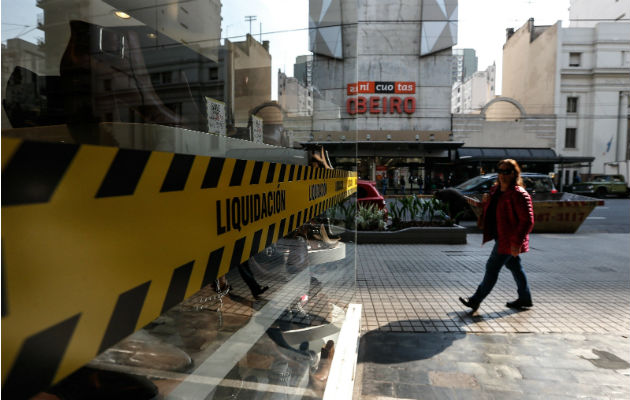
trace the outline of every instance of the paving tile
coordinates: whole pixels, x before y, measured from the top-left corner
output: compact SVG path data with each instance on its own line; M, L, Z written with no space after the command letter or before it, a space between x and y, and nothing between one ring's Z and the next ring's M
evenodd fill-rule
M361 392L362 395L387 396L391 398L394 394L393 387L393 382L381 382L377 381L363 380Z

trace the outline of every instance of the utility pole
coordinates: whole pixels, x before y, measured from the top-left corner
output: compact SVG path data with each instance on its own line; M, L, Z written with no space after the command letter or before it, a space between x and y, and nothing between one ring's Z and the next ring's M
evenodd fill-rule
M249 22L249 31L251 37L251 27L252 21L256 21L257 19L257 17L253 15L248 15L250 16L245 16L245 20Z

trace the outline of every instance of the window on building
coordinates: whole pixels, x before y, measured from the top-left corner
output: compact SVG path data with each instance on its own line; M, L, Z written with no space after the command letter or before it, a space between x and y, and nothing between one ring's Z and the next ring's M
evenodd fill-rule
M567 107L566 109L567 113L576 113L577 111L578 97L568 97L567 100Z
M577 52L571 52L569 55L569 66L573 67L577 67L580 66L581 62L581 53Z
M213 68L209 68L209 79L212 80L217 80L218 78L218 68L214 67Z
M565 148L576 148L576 128L566 128L565 133Z
M161 76L162 78L162 83L171 83L172 81L172 72L170 71L165 71L167 72L162 72Z

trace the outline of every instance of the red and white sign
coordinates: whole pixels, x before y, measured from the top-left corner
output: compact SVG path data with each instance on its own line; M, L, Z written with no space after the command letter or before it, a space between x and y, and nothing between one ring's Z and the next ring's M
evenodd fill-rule
M411 114L415 112L416 104L416 100L414 96L401 97L399 96L393 96L387 97L378 95L366 97L358 94L415 94L415 82L386 82L358 81L360 82L347 84L347 95L353 97L349 97L346 102L346 110L349 115L362 114L368 112L371 114L403 114L401 113Z
M347 84L347 95L349 95L379 93L388 94L415 94L415 82L389 82L358 81L360 82Z

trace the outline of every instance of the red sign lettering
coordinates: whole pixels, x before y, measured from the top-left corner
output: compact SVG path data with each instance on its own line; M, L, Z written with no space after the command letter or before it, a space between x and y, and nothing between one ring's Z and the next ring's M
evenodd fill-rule
M415 110L416 104L415 97L406 97L403 102L403 106L405 113L410 114L412 114Z
M374 93L375 82L371 82L359 81L358 84L358 93Z
M415 94L415 82L395 82L395 93L400 94Z
M374 97L374 96L369 98L369 112L372 114L380 114L379 105L380 98L378 97Z
M401 107L401 98L396 96L390 98L390 113L393 114L395 110L398 114L402 114Z

